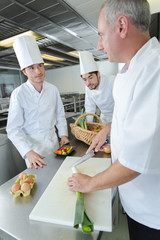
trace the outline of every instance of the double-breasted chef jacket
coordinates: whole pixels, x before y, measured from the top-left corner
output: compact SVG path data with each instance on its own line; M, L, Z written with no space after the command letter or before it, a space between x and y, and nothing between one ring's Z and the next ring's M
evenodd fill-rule
M56 150L59 146L58 138L56 132L56 127L58 130L58 134L60 138L63 136L68 136L67 123L65 118L65 114L63 105L58 90L54 85L44 81L42 90L40 93L36 91L32 84L28 81L14 90L11 95L9 111L7 126L7 130L8 136L20 153L23 158L25 158L26 153L31 150L33 150L40 154L44 156L48 155L50 152Z
M113 93L115 104L112 122L111 135L112 160L113 162L118 159L121 164L128 168L141 173L140 175L133 180L118 187L122 204L127 214L133 219L142 224L155 229L160 229L160 44L156 38L152 38L138 51L131 61L128 70L125 66L115 79Z
M92 90L90 90L86 85L85 89L86 87L85 93L86 91L85 102L85 111L88 113L95 113L96 111L96 106L98 107L101 113L100 117L103 123L107 125L108 123L112 121L112 117L114 105L113 92L113 88L115 76L109 76L107 77L101 77L100 83L98 89ZM87 116L87 122L91 122L93 121L93 117L91 116Z

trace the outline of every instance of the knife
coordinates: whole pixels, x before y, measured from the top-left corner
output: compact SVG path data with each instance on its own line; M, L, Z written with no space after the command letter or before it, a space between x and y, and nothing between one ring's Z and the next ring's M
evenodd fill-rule
M71 167L74 167L80 164L89 159L95 155L95 148L93 149L88 153L83 156L73 164L72 165ZM101 148L105 145L109 143L109 142L108 138L101 147Z

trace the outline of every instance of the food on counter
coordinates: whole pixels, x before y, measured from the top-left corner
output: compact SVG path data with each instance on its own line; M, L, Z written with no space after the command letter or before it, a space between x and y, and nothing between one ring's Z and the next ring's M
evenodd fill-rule
M14 193L20 190L21 189L21 185L18 183L16 183L12 186L11 191Z
M23 172L21 174L20 172L19 178L20 180L24 180L27 176L27 174Z
M74 228L78 229L79 228L79 224L81 224L83 233L89 233L94 232L94 224L90 219L87 214L84 206L84 197L82 193L80 192L76 192L77 199L76 202L75 216L74 221Z
M23 183L21 187L21 189L24 193L30 190L31 188L30 184L28 183Z
M53 152L56 154L61 155L67 155L73 151L73 147L72 146L68 147L69 146L64 146L59 149Z
M24 182L25 183L33 183L34 181L34 179L30 177L27 177Z
M94 224L88 216L85 209L84 202L84 197L82 193L80 192L76 192L76 198L77 196L76 203L75 213L74 224L74 228L78 229L80 224L81 224L83 233L89 233L94 232ZM73 167L72 169L73 173L77 173L77 171L76 167Z
M111 149L110 144L106 144L103 148L105 153L111 153Z
M26 196L30 195L30 192L33 187L36 180L36 175L27 175L26 173L22 172L18 177L18 178L12 187L11 186L10 193L15 197L22 196L26 197Z

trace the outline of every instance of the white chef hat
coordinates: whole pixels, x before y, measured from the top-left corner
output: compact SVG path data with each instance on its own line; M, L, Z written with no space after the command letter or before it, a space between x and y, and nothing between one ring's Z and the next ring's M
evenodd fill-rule
M35 39L33 36L24 35L24 36L17 37L17 38L14 42L13 47L19 63L21 70L22 70L27 67L33 65L33 64L44 63L39 49Z
M80 73L81 75L92 72L97 71L98 71L98 67L96 62L95 61L91 52L85 51L81 51L79 52L80 68Z

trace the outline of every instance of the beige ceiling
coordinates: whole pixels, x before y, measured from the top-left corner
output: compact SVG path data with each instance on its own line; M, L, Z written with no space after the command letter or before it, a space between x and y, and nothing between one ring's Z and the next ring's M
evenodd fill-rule
M45 60L45 62L49 64L47 68L58 68L78 64L79 60L75 53L75 51L87 50L92 52L96 60L103 60L107 58L103 51L99 52L97 49L98 38L97 29L97 21L101 5L103 4L104 0L37 0L0 0L0 41L24 32L31 30L42 36L42 38L37 41L41 51L44 55L43 56L49 55L54 56L54 60ZM13 68L17 68L19 67L12 47L7 48L3 47L0 47L0 67ZM151 8L152 12L156 11L160 5L158 0L149 0L151 3ZM154 17L153 26L157 28L157 18ZM151 31L155 33L155 30Z

